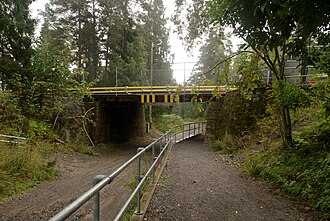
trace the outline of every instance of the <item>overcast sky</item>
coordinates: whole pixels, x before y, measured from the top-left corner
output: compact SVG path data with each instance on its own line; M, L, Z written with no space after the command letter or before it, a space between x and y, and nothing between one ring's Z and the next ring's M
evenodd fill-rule
M168 26L171 30L170 31L170 37L171 53L174 54L174 63L172 66L174 77L176 79L177 83L182 84L184 80L184 74L185 76L185 80L189 79L190 74L195 62L198 60L199 52L199 48L195 48L192 53L186 52L183 44L176 34L172 32L176 27L168 20ZM38 16L38 10L44 10L44 5L50 1L48 0L36 0L31 4L30 9L33 16ZM175 9L175 3L174 5L175 0L164 0L164 5L166 9L166 17L170 18ZM233 43L235 44L236 40L234 38Z

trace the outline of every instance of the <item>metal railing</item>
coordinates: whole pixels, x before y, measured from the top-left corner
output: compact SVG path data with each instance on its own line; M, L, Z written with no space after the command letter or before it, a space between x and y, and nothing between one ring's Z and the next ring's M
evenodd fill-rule
M0 134L0 142L8 143L13 144L19 144L17 145L25 144L26 142L26 138L22 137L7 135Z
M236 87L232 87L227 85L215 86L194 86L187 85L183 86L135 86L113 87L91 87L87 89L91 94L98 95L106 94L111 95L111 94L118 95L124 95L129 94L136 95L152 93L166 94L171 93L189 93L196 94L201 93L224 92L232 91L237 89ZM72 91L77 90L74 88L67 89Z
M93 197L93 221L100 221L100 192L105 186L109 184L122 172L135 161L137 162L137 185L130 196L117 214L114 220L117 221L121 219L129 207L135 196L137 197L137 206L135 214L141 214L141 188L152 173L152 182L155 183L155 175L156 167L162 163L162 160L166 152L173 144L202 133L205 131L205 122L199 122L195 123L187 123L175 126L161 136L145 147L141 147L137 149L137 154L122 165L109 176L103 175L97 175L93 181L93 187L82 195L77 199L52 218L49 221L60 221L66 219ZM141 175L141 156L151 149L151 164L144 175ZM159 153L157 157L155 155L155 149L158 145L159 149Z

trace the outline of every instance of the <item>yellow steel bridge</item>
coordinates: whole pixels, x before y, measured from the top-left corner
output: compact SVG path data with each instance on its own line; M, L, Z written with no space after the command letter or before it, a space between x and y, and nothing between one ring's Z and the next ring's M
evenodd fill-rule
M136 86L114 87L93 87L87 88L90 94L97 99L105 99L109 101L132 101L144 103L162 103L185 102L190 101L194 98L200 101L204 101L209 99L215 95L224 95L230 91L237 90L237 88L224 85L222 86Z

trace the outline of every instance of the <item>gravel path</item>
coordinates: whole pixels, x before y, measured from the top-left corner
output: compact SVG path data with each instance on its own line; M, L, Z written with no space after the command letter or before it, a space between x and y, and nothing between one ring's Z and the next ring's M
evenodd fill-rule
M86 191L92 187L92 181L95 176L99 174L109 175L111 173L136 153L136 148L125 148L112 151L104 151L97 156L90 156L76 153L72 154L59 154L58 167L59 177L55 180L51 181L47 181L37 186L37 187L17 196L4 204L0 204L0 221L24 221L29 220L33 221L42 220L48 220L81 195ZM127 199L131 191L127 184L134 178L135 172L135 167L130 167L101 192L101 218L104 220L109 219L113 219L120 208ZM91 214L92 208L92 202L91 200L74 214L67 219L69 220L92 220Z
M156 190L144 220L153 221L164 220L169 221L182 220L197 220L201 221L214 220L237 221L242 220L255 221L280 220L305 221L320 220L317 216L300 205L278 195L273 194L272 189L265 183L242 177L238 167L233 165L222 156L214 153L207 147L203 145L203 136L198 136L175 145L163 174L163 178Z

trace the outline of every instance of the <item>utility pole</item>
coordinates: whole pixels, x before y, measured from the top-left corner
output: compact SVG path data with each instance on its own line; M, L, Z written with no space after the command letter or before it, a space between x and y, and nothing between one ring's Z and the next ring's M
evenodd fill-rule
M151 41L150 58L150 77L151 95L152 95L153 77L153 62L154 64L153 57L154 46L153 42L154 38L153 40L154 35L153 37L154 30L153 32L153 20L152 20L151 21ZM152 103L150 103L149 106L149 124L151 130L152 124ZM152 13L153 1L154 0L150 0L150 13ZM149 17L151 17L151 19L153 19L153 18L149 13Z
M186 77L186 62L183 63L184 67L184 79L183 83L184 91L183 99L182 108L182 118L186 117L185 116L185 112L186 104L185 106L186 92L186 79L185 81Z
M150 59L151 59L150 62L150 78L151 94L152 94L153 78L153 46L154 48L153 42L151 42ZM150 102L149 107L149 119L150 127L151 129L152 121L152 105Z

